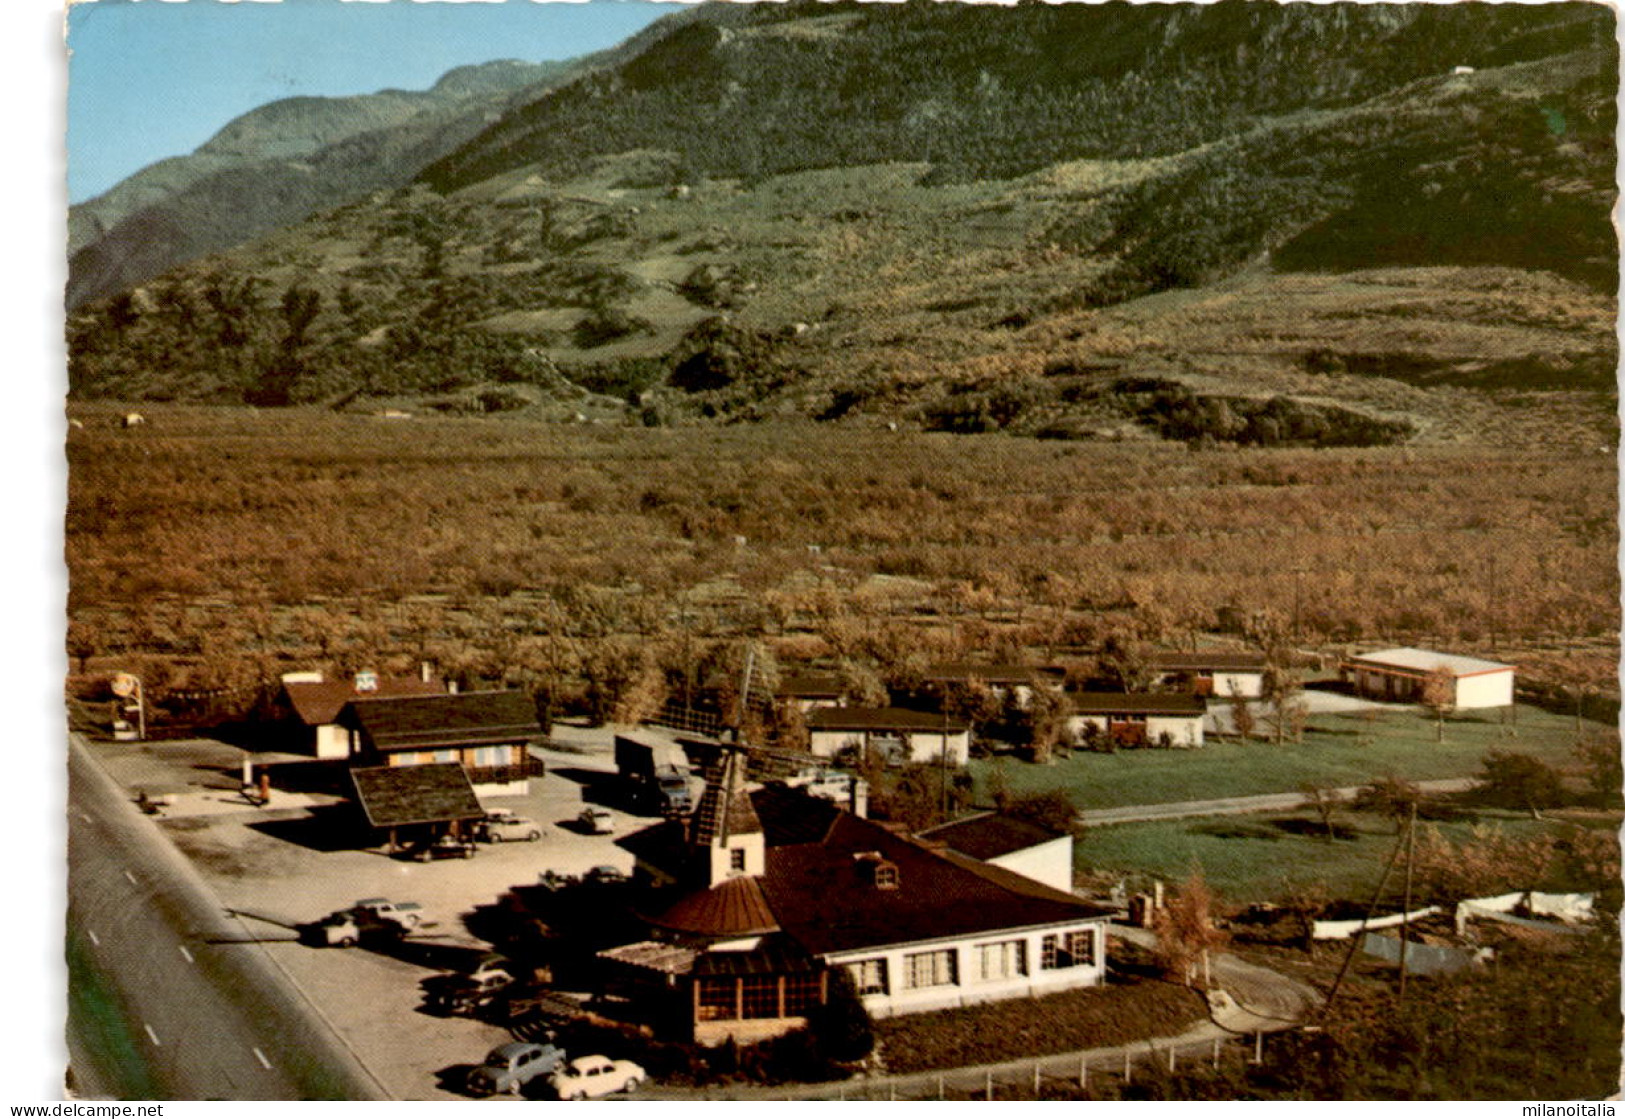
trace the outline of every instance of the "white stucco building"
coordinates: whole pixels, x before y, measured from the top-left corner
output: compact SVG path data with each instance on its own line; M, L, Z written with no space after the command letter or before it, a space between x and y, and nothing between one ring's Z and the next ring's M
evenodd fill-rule
M1427 679L1442 669L1452 681L1452 702L1448 705L1461 710L1506 707L1514 703L1516 666L1476 658L1410 647L1381 650L1348 658L1340 668L1344 678L1351 680L1358 692L1367 697L1398 702L1420 702Z

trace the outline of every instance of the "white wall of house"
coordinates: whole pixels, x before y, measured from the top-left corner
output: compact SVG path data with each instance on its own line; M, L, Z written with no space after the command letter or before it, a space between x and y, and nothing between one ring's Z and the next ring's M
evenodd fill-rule
M1164 716L1148 715L1145 720L1146 744L1154 747L1166 731L1176 747L1187 748L1201 747L1204 743L1203 716ZM1068 720L1068 730L1074 738L1080 736L1086 726L1093 725L1104 734L1109 732L1109 717L1104 714L1071 715Z
M1474 709L1504 707L1512 705L1514 701L1514 671L1509 668L1505 670L1459 677L1456 680L1455 706L1459 709Z
M1262 672L1228 672L1214 671L1213 676L1213 689L1211 694L1217 698L1260 698L1262 694Z
M337 724L326 724L315 727L315 740L316 758L321 759L347 759L351 753L351 731Z
M1066 892L1071 892L1073 884L1073 840L1071 836L1061 836L1051 841L1018 851L986 860L990 864L1003 868Z
M1099 985L1104 979L1106 942L1103 922L1080 922L1032 929L995 931L984 935L831 954L824 958L833 966L848 966L869 1014L880 1017L963 1006L1006 998L1035 996L1077 987Z
M945 737L949 764L962 765L968 760L969 744L969 731L961 731L953 733L909 731L880 734L858 730L814 730L809 732L809 751L817 757L833 757L846 748L862 749L871 737L901 737L906 741L911 761L938 763L942 761Z

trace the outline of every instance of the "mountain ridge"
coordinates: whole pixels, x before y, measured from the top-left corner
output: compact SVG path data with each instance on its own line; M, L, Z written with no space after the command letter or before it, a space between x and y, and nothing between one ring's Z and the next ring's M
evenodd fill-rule
M409 183L364 195L74 316L71 382L75 395L502 411L665 423L800 415L840 422L884 417L947 431L996 430L1069 438L1131 433L1226 440L1453 439L1511 422L1509 392L1612 394L1615 237L1612 226L1616 54L1606 12L1585 4L1465 11L1335 5L1286 9L1235 0L1208 8L793 4L773 9L702 5L657 22L610 58L481 121ZM1607 407L1542 396L1540 406L1608 431ZM1229 300L1246 312L1228 318L1202 310Z

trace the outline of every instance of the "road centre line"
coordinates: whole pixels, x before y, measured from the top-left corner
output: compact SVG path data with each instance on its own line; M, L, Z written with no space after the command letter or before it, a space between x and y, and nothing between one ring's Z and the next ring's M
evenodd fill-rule
M254 1047L252 1051L265 1070L271 1070L273 1067L263 1053L258 1047Z
M143 1023L144 1029L155 1046L161 1047L162 1044L157 1035L149 1023Z

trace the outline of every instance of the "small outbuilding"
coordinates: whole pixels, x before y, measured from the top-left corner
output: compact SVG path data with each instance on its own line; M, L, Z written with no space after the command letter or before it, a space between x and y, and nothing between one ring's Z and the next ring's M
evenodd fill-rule
M364 671L349 679L326 679L321 671L284 673L276 705L279 714L298 727L299 748L319 759L329 760L349 758L357 751L354 732L339 723L339 714L351 700L443 695L446 687L426 671L417 676L388 676Z
M1439 673L1447 674L1451 683L1450 707L1457 709L1480 709L1512 706L1514 700L1516 666L1482 659L1411 647L1380 650L1348 658L1341 666L1341 674L1346 681L1351 681L1358 693L1369 698L1399 702L1419 702L1428 679Z
M950 851L1021 875L1060 891L1070 892L1073 884L1073 838L1070 834L1053 831L1034 822L995 812L984 812L933 827L918 834L917 838L928 845L940 845Z
M1203 723L1206 712L1206 703L1196 695L1153 693L1105 693L1079 692L1071 697L1074 714L1069 717L1068 728L1075 739L1084 736L1091 726L1120 746L1168 746L1195 749L1204 745Z
M1152 659L1158 684L1165 686L1177 686L1198 696L1208 697L1252 699L1261 697L1266 661L1262 655L1220 650L1207 650L1190 653L1180 652L1158 653Z
M944 715L899 708L839 707L815 709L808 714L809 750L814 756L832 758L845 750L874 751L890 761L965 764L969 756L970 726Z

